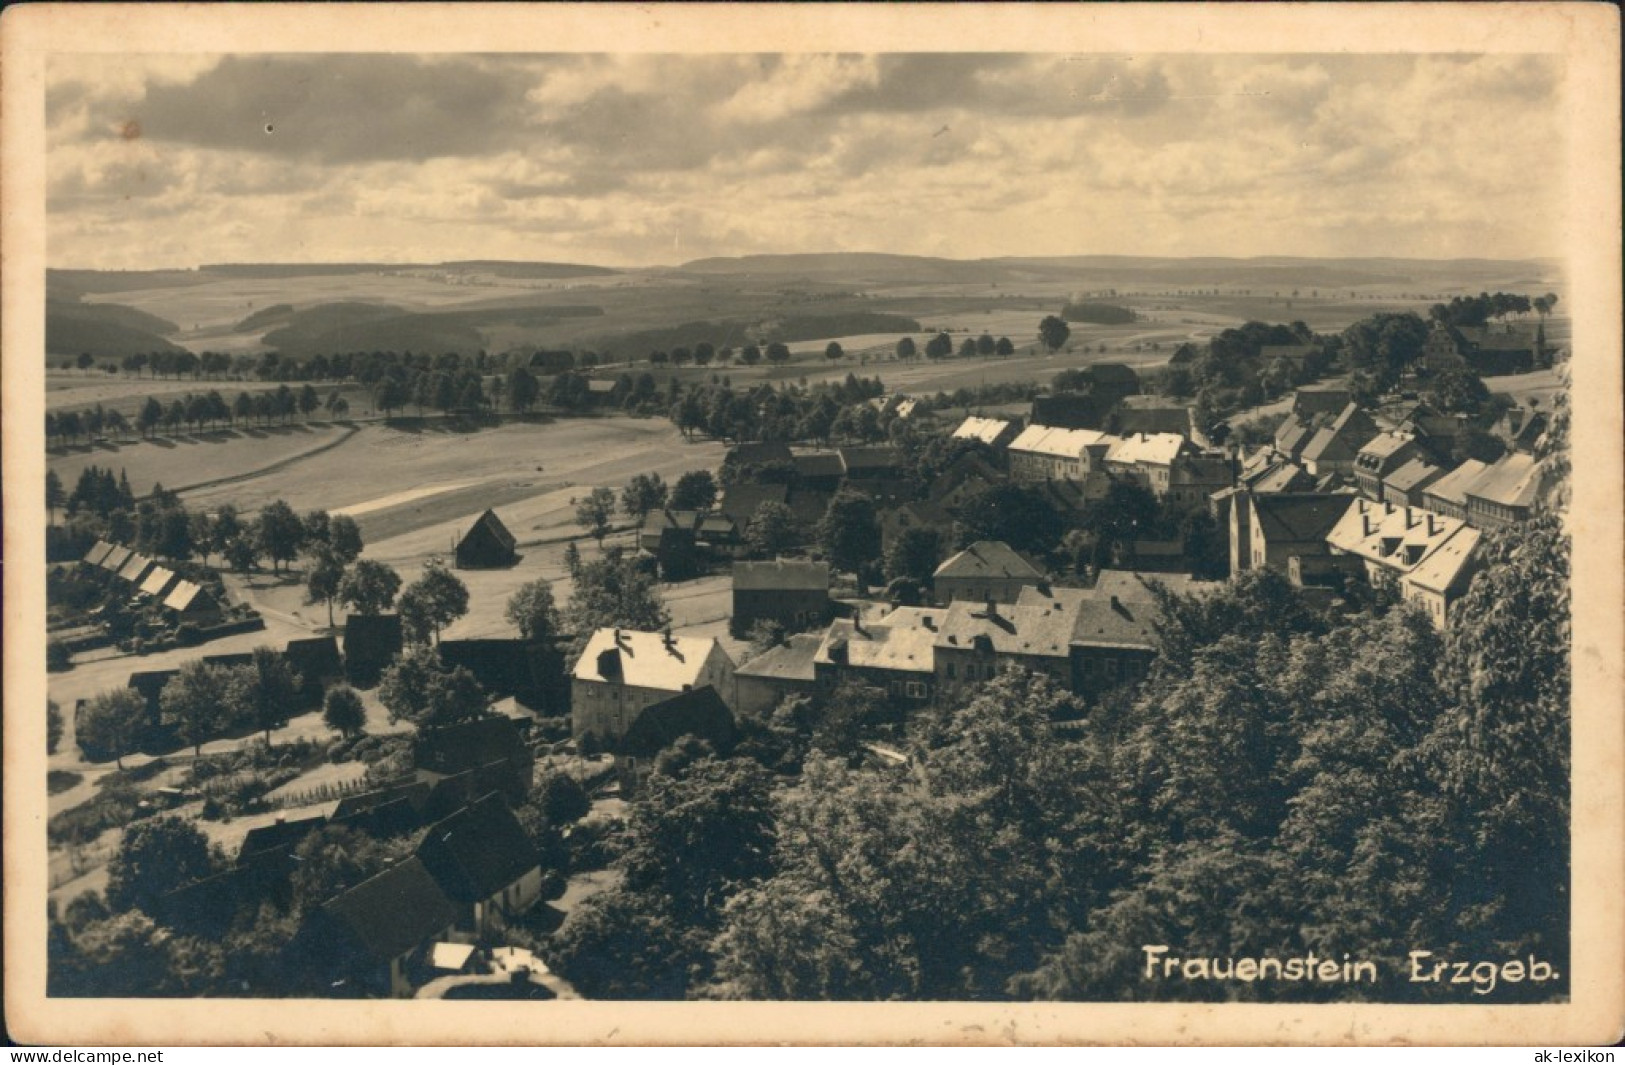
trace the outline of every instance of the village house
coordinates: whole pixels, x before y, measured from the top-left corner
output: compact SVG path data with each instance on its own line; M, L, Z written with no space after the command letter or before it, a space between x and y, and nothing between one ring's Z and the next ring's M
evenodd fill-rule
M1411 435L1395 431L1382 431L1365 443L1357 454L1353 475L1361 493L1370 500L1383 500L1384 482L1389 475L1411 461L1422 456L1422 450Z
M947 508L930 501L909 501L877 508L882 537L883 548L889 548L896 538L907 530L915 528L928 529L940 533L952 526L953 514Z
M1075 622L1073 613L1064 609L989 602L953 602L946 611L933 644L933 664L938 698L951 701L1005 671L1017 667L1048 675L1067 691L1073 689L1071 644Z
M1352 474L1360 451L1380 430L1369 414L1352 401L1334 420L1318 429L1301 451L1299 457L1310 473L1319 478L1331 473Z
M100 569L103 560L107 558L115 549L115 545L103 540L98 539L91 547L82 558L81 562L88 567Z
M991 487L1005 483L1006 475L978 454L971 453L961 455L945 467L927 486L928 500L933 506L952 510L960 506L969 498Z
M863 621L860 617L837 619L828 628L814 657L814 669L820 694L832 692L843 680L854 680L884 689L896 705L915 706L930 702L934 691L933 644L947 611L931 608L899 607L876 622Z
M162 602L162 607L166 614L177 622L205 626L221 621L222 609L211 594L197 584L186 580L176 581Z
M409 998L422 979L425 955L431 943L451 937L457 920L457 909L419 858L412 857L389 868L332 899L311 914L297 936L293 954L306 960L300 968L307 974L330 982L326 992L343 997L374 997Z
M797 487L831 493L838 489L845 474L841 455L835 451L817 451L796 454L793 459Z
M1190 441L1205 440L1205 436L1195 422L1194 409L1185 405L1172 403L1159 397L1138 396L1123 401L1107 420L1108 429L1115 435L1123 436L1170 434L1180 436Z
M1140 394L1143 386L1134 368L1122 363L1100 362L1083 367L1080 372L1088 394L1116 401Z
M589 732L611 745L622 737L642 709L678 693L708 685L717 689L726 703L732 699L734 663L715 638L675 637L668 633L602 627L591 636L572 672L572 735L578 739Z
M1464 526L1462 521L1419 509L1360 499L1356 499L1325 537L1332 554L1356 557L1363 561L1366 582L1373 587L1397 590L1401 580Z
M1232 577L1250 569L1268 568L1284 575L1289 573L1291 558L1299 556L1320 556L1329 554L1326 536L1354 502L1356 497L1344 494L1288 493L1257 495L1249 494L1235 501L1231 509L1230 544L1230 568Z
M116 576L130 559L134 553L131 549L120 545L115 545L112 550L105 554L97 564L104 573Z
M1536 354L1534 337L1524 328L1507 324L1453 327L1436 322L1424 345L1423 362L1430 373L1452 368L1465 368L1482 377L1524 373L1533 368Z
M487 509L474 523L455 547L455 567L459 569L481 569L506 567L517 563L516 540L492 509Z
M1177 456L1169 465L1167 483L1162 497L1165 502L1176 507L1198 508L1204 505L1212 493L1231 486L1234 481L1231 460L1223 454L1195 454L1187 451Z
M1041 425L1031 425L1017 436L1007 449L1011 478L1019 482L1037 482L1053 479L1080 479L1101 469L1104 460L1118 438L1094 430L1057 428Z
M731 628L741 637L759 622L773 622L789 633L827 624L831 614L829 565L824 562L778 560L770 562L736 562L733 567Z
M1316 384L1301 386L1294 391L1292 413L1303 420L1323 415L1333 419L1353 401L1353 396L1347 387L1338 385Z
M952 438L958 440L973 440L986 444L997 454L1003 453L1022 431L1019 422L989 417L969 416L953 431Z
M1427 556L1404 577L1401 583L1401 593L1404 599L1417 605L1440 631L1448 627L1456 605L1467 592L1481 562L1476 550L1482 535L1476 528L1463 527Z
M1419 507L1423 505L1425 490L1445 474L1445 469L1432 463L1426 458L1418 455L1386 475L1382 485L1382 501L1400 507Z
M681 511L662 509L646 514L638 534L638 545L641 550L654 558L662 580L682 580L695 576L700 570L698 530L704 516L702 512L693 510Z
M1538 507L1545 484L1545 463L1526 452L1511 452L1486 468L1477 479L1463 489L1467 510L1466 521L1477 528L1488 531L1527 521Z
M148 574L156 565L155 561L144 555L137 553L132 553L126 560L124 564L116 573L117 578L132 589L138 589Z
M1503 441L1508 450L1532 453L1545 433L1549 423L1546 413L1523 406L1513 406L1504 411L1490 429L1490 433Z
M532 842L500 795L493 792L429 826L415 854L456 910L453 933L479 940L498 933L507 919L522 914L540 899L542 884L541 860Z
M824 638L823 632L790 635L784 643L775 646L737 667L735 671L736 705L741 715L760 716L768 714L787 696L794 694L814 695L818 686L814 662Z
M789 487L784 484L748 484L736 483L725 488L717 511L726 516L741 530L747 530L760 508L769 503L785 505L789 494Z
M1487 463L1474 459L1467 459L1454 469L1444 474L1425 487L1422 492L1422 506L1441 515L1462 520L1467 520L1467 506L1465 490L1479 478L1488 467Z
M175 572L161 565L154 565L147 573L137 589L140 595L162 601L180 578Z
M306 707L319 706L327 686L342 678L344 669L336 638L331 635L289 640L284 648L283 655L289 666L300 678L300 698Z
M513 805L521 804L529 794L534 775L535 758L528 741L524 720L493 713L485 717L419 733L413 742L412 755L416 779L433 786L442 780L475 770L482 772L485 781L501 791Z
M874 481L879 480L894 481L901 477L906 467L906 462L902 453L898 448L887 446L873 447L844 447L837 450L841 465L843 478L847 481Z
M1120 398L1112 395L1099 395L1075 393L1060 394L1035 396L1032 401L1028 429L1037 426L1070 429L1102 430L1110 413Z
M1243 462L1237 478L1237 485L1255 493L1306 492L1314 490L1316 479L1299 463L1282 453L1266 448L1261 448Z
M643 708L613 749L615 769L625 796L633 796L650 775L657 756L684 737L690 737L710 743L716 751L725 752L731 749L738 731L732 710L713 687L706 686L690 691L685 691Z
M942 602L958 601L1016 603L1023 586L1036 584L1044 579L1041 571L1007 545L998 541L978 541L952 556L939 566L933 576L933 588L937 599Z
M1123 437L1112 446L1105 459L1105 469L1113 475L1131 480L1148 489L1161 500L1167 497L1173 481L1172 469L1177 459L1190 453L1191 445L1184 437L1171 433L1141 434ZM1228 486L1230 479L1226 470L1212 489ZM1193 475L1204 476L1211 471L1204 468Z
M1288 415L1277 428L1273 437L1274 450L1286 457L1297 460L1319 430L1321 420L1331 417L1319 412L1304 414L1293 412Z

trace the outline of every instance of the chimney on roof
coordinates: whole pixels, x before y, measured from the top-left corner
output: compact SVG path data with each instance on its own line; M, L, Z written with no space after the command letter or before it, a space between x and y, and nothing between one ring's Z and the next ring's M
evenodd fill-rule
M1435 516L1430 510L1426 514L1426 519L1427 535L1431 537L1437 533Z
M986 615L990 618L995 618L999 616L996 601L989 595L985 601L985 605Z
M1407 506L1404 508L1405 518L1405 526L1407 530L1411 529L1418 523L1420 519L1414 516L1411 507Z
M929 631L936 632L936 627L935 620L933 616L928 613L922 615L922 624L925 629Z
M1370 515L1362 506L1361 513L1362 536L1369 536L1372 532Z

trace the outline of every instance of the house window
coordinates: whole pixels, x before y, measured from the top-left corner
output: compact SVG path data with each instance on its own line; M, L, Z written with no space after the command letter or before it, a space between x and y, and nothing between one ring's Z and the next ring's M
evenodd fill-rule
M946 665L946 677L951 680L956 678L956 666L951 662Z
M1105 674L1107 679L1114 680L1118 678L1118 662L1116 658L1112 657L1108 657L1104 661Z
M926 698L927 689L924 683L915 681L907 682L907 693L908 697L918 700Z

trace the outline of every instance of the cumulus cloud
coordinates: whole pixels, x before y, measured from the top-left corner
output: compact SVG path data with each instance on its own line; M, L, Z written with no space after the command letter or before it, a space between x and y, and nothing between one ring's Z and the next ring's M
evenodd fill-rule
M53 260L65 265L147 265L230 259L568 257L626 265L756 251L881 250L970 256L1073 253L1546 255L1561 210L1533 168L1558 162L1549 134L1562 68L1545 56L787 55L622 55L509 56L302 55L52 58L47 99L50 236Z

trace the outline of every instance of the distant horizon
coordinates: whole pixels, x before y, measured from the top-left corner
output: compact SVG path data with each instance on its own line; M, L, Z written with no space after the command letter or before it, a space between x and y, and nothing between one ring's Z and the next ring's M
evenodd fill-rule
M708 255L677 262L665 262L635 265L575 260L504 258L399 259L322 259L282 260L270 259L218 260L187 265L161 265L134 267L107 267L47 264L47 271L111 273L195 272L220 267L268 267L377 266L389 268L428 268L479 264L577 266L617 272L680 270L696 263L771 258L875 257L961 263L1026 261L1037 262L1058 262L1067 260L1202 261L1266 262L1271 261L1336 262L1379 262L1529 264L1560 267L1564 258L1555 255L1491 256L1349 255L1312 255L1280 253L1249 255L1094 253L1067 253L1043 255L1007 255L967 257L874 251L803 251L795 252L759 252Z
M52 54L46 68L47 257L88 269L148 269L151 263L512 261L607 264L618 270L658 269L705 258L814 252L829 247L965 261L1088 254L1149 257L1359 259L1402 247L1424 260L1532 261L1562 256L1572 222L1562 184L1536 176L1565 166L1563 61L1547 54L771 53L592 53L483 55L386 53Z

